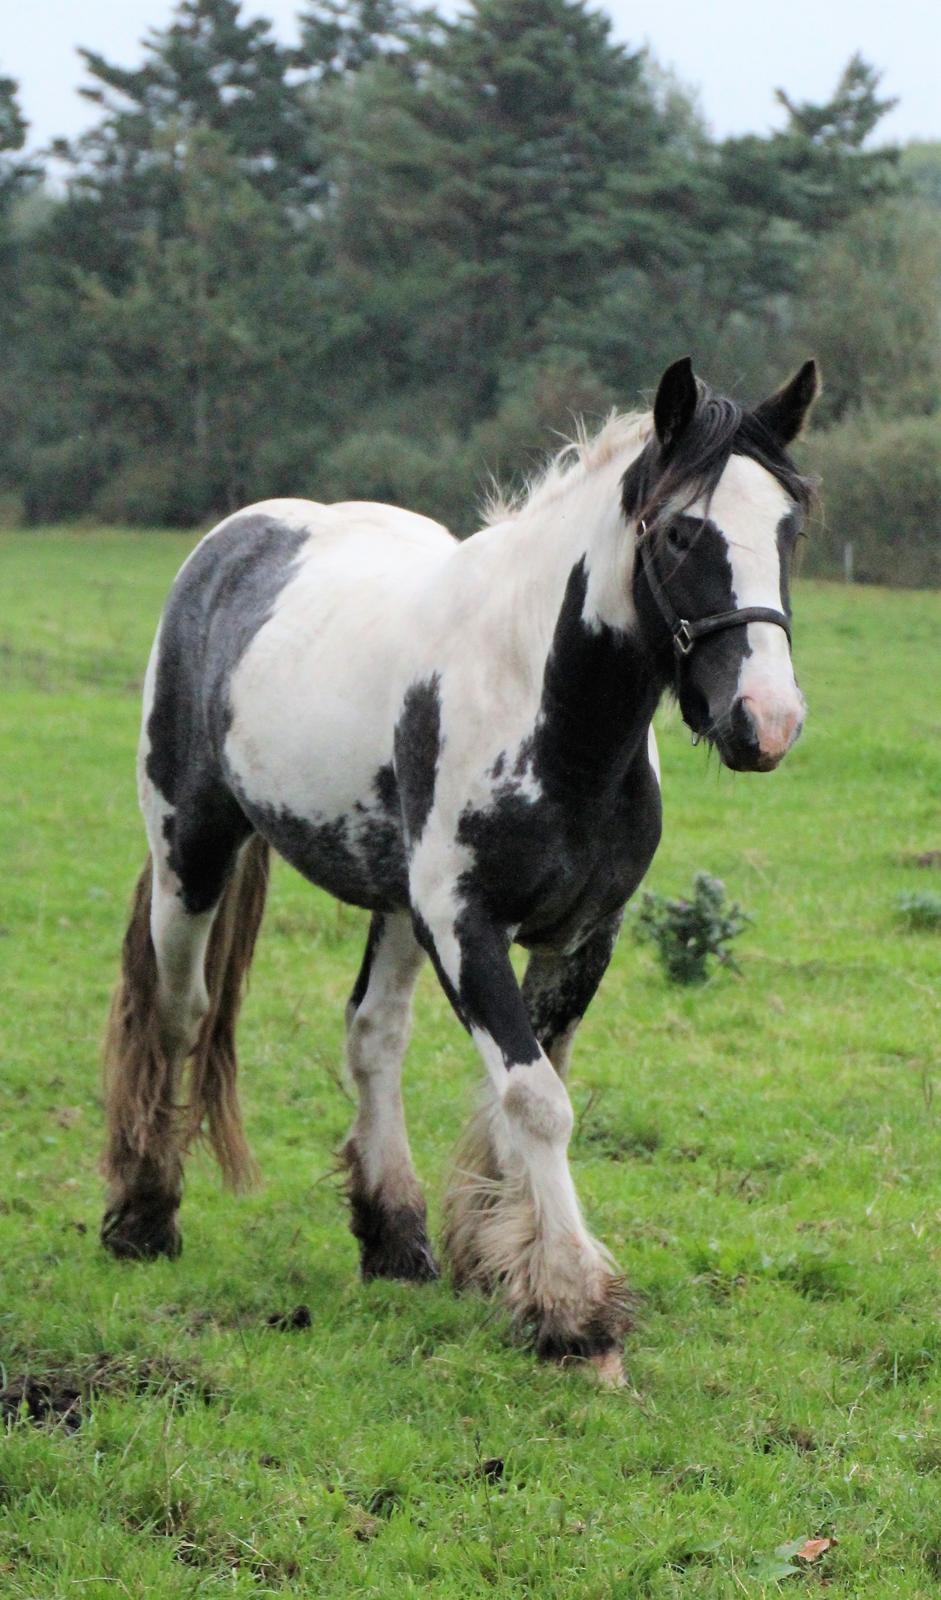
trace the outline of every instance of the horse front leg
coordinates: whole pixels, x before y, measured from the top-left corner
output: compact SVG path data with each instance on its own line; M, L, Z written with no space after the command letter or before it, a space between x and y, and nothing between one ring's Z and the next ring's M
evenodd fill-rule
M620 911L595 927L575 950L559 950L538 947L531 950L522 987L522 995L536 1040L563 1081L567 1076L575 1034L607 968L620 930L623 915ZM468 1172L494 1182L502 1169L496 1142L500 1134L499 1097L490 1087L463 1134L456 1155L454 1180L445 1200L446 1233L456 1241L468 1221L466 1200Z
M495 926L482 909L439 880L435 890L415 897L416 930L432 957L446 992L487 1067L491 1093L483 1124L479 1161L470 1161L458 1175L448 1199L445 1245L457 1283L502 1289L517 1327L526 1332L542 1357L593 1359L610 1381L620 1377L620 1351L629 1322L622 1282L607 1252L590 1236L582 1217L566 1155L574 1118L566 1088L537 1038L509 960L507 930Z
M559 951L535 947L530 956L523 983L522 992L535 1035L561 1078L567 1077L575 1033L608 967L622 925L623 911L619 911L596 926L574 950Z

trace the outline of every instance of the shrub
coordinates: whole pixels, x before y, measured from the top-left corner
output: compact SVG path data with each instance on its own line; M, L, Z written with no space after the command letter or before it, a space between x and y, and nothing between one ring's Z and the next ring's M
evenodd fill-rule
M207 483L205 474L193 460L170 450L151 450L133 456L109 477L94 498L92 509L95 517L108 524L125 524L156 527L181 527L214 520L228 510L218 485Z
M823 517L808 541L805 570L810 575L841 576L844 542L853 543L855 574L859 581L925 587L941 587L941 416L907 416L892 420L860 413L826 431L813 435L803 450L803 459L822 480Z
M95 437L85 433L68 436L54 443L40 445L32 450L25 465L23 489L23 513L26 524L33 525L65 521L88 514L91 510L95 496L116 466L119 453L114 443L106 436Z
M444 438L430 448L413 438L383 430L360 431L350 433L323 456L318 477L318 497L327 500L360 500L377 501L417 511L453 527L463 501L466 507L466 493L455 496L455 486L465 491L466 466L454 441Z
M909 929L921 931L934 931L941 932L941 894L931 891L921 891L901 895L897 902L897 912L900 919Z
M650 892L643 895L635 926L637 940L655 943L666 977L679 984L701 984L708 976L708 960L711 955L722 965L737 971L737 966L728 945L751 920L736 903L726 907L724 883L704 872L696 873L691 898L669 899Z

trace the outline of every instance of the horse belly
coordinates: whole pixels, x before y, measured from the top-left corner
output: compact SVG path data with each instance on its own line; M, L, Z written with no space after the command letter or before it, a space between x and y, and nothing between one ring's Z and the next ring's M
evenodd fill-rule
M286 861L312 883L345 902L375 911L391 911L408 906L407 861L400 820L392 810L384 808L377 794L355 802L349 811L332 816L320 814L299 815L282 806L241 799L242 808L254 826Z
M343 900L372 909L389 910L408 904L407 867L397 785L391 760L397 687L395 653L385 647L380 620L368 614L375 602L367 588L354 608L349 597L307 587L278 608L246 652L229 684L229 721L222 752L226 780L253 826L306 878Z
M272 672L248 707L246 685L234 685L233 719L224 746L225 777L250 822L306 878L341 899L372 909L389 910L407 903L407 869L396 781L392 768L392 734L376 698L364 693L356 703L322 683L307 696L298 693L298 680L285 684Z

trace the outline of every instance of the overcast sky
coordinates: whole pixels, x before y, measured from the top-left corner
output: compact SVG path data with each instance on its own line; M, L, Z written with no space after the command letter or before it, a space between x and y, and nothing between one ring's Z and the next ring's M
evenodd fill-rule
M884 137L902 141L912 138L941 139L941 0L792 0L785 5L764 0L608 0L616 37L633 45L648 44L656 58L699 92L700 104L715 134L764 132L781 121L773 96L775 86L783 86L793 98L818 100L827 96L847 59L856 49L884 72L883 91L899 98L899 106L880 126ZM163 26L173 14L173 0L41 0L31 5L5 0L0 50L0 71L19 80L22 106L31 124L30 147L39 147L58 135L73 136L94 120L94 110L76 93L82 75L75 47L84 45L125 66L137 65L141 57L139 42L150 26ZM282 40L293 40L297 0L245 0L244 14L271 17Z

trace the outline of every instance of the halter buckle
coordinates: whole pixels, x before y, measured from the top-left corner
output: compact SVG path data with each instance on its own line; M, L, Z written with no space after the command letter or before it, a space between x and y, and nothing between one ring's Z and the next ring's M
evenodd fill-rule
M680 618L673 632L673 641L676 652L683 657L689 656L694 646L695 641L690 631L690 625L687 619Z

